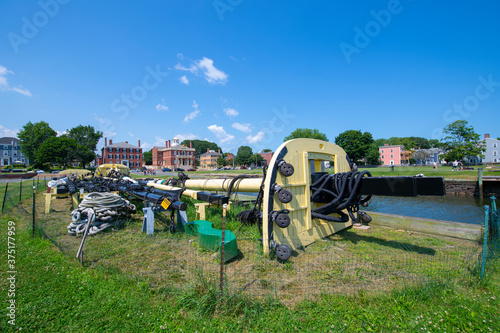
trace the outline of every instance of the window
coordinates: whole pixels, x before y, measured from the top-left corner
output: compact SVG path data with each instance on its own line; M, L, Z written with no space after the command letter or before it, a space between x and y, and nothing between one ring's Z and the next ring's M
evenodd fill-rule
M108 159L113 159L113 155L111 154L109 154L108 157Z
M393 158L393 155L391 155L391 158Z
M384 159L384 155L382 155L381 158Z
M131 153L129 156L129 159L133 159L133 155Z
M122 158L125 159L127 158L127 155L126 154L122 154Z
M4 154L2 155L7 156L9 155L8 152L9 151L4 151Z
M17 152L15 150L13 153L13 156L17 156Z
M493 154L493 156L497 156L497 151L494 151Z
M497 143L493 143L493 148L496 148L497 147Z
M391 149L390 151L392 154L393 150L393 149Z
M140 159L139 155L135 155L136 159Z
M382 148L381 153L384 153L384 150Z

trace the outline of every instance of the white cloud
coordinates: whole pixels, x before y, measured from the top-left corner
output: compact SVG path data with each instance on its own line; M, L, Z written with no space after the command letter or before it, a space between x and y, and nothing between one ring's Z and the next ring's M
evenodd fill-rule
M221 144L224 144L234 140L235 137L225 131L222 126L212 125L211 125L207 127L220 141Z
M239 115L239 112L236 110L232 108L225 108L224 111L225 114L230 117L234 117Z
M9 74L14 74L13 72L8 70L4 67L0 65L0 90L13 91L21 94L26 96L30 96L31 97L32 95L29 90L26 89L21 86L11 87L9 85L7 81L7 77L5 77Z
M131 137L135 137L133 133L132 132L128 132L128 135Z
M143 152L146 152L150 150L153 146L149 143L148 142L144 142L141 145L142 150L143 148Z
M249 144L253 144L257 143L261 141L265 138L265 133L263 132L258 132L257 134L253 136L251 135L247 136L246 139Z
M20 131L17 129L12 130L5 127L1 125L0 126L0 137L17 137L17 133Z
M189 81L185 75L179 78L179 79L183 84L188 85L189 85Z
M116 136L117 133L113 131L115 127L114 128L113 122L109 119L100 118L94 115L94 119L98 122L100 126L99 130L103 132L103 137L108 137L110 138Z
M165 105L165 101L166 100L162 99L162 102L157 105L156 108L157 111L167 111L169 110L168 106Z
M67 131L63 131L61 132L56 130L57 134L56 136L59 137L68 133Z
M184 117L184 122L186 122L186 123L195 118L200 114L200 110L198 109L198 105L194 99L193 101L193 105L192 105L195 110L192 112L186 115L185 119Z
M178 138L180 142L184 141L185 140L193 140L198 138L195 134L189 133L185 134L179 134L175 135L175 138Z
M232 124L232 127L238 130L246 133L250 133L251 131L250 124L241 124L236 122Z
M165 147L163 146L165 146L165 142L167 141L166 139L158 136L155 136L155 139L156 141L154 145L157 146Z
M183 58L184 60L184 57L182 53L177 53L177 57L182 60Z
M194 61L188 68L180 64L177 64L173 67L178 70L187 71L197 74L200 70L204 76L205 80L211 84L219 84L224 85L228 80L228 74L216 68L213 64L213 60L205 57L203 59Z

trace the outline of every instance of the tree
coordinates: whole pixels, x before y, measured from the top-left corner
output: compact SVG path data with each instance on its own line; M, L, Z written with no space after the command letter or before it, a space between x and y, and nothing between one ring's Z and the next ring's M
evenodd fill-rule
M358 162L367 156L369 152L374 141L371 133L367 132L362 133L360 130L348 130L338 135L335 139L335 143L344 149L349 157L353 162Z
M152 165L152 148L150 151L143 153L143 160L146 165Z
M21 147L21 151L27 156L31 163L38 163L37 159L37 150L39 149L40 145L50 138L56 137L57 132L50 128L49 124L43 121L34 124L30 122L24 125L22 130L18 133L18 137L20 141Z
M217 158L217 165L221 167L223 167L227 165L227 161L225 159L223 155L222 155Z
M74 157L74 152L78 150L83 150L87 148L78 144L73 140L63 136L61 137L53 137L48 139L42 143L36 153L36 160L41 164L56 163L62 165L64 169L71 161Z
M291 134L284 138L284 141L286 141L297 138L311 138L320 140L324 141L328 141L328 139L326 135L320 132L316 129L301 128L297 128L296 130L291 133Z
M252 148L248 146L240 146L238 149L235 161L238 165L249 165L252 163L252 159L253 155Z
M447 161L452 161L456 160L461 161L475 157L484 157L484 153L486 150L482 141L480 141L480 135L474 131L473 126L468 126L468 122L464 120L458 120L444 127L443 132L448 135L442 139L444 146L445 153L443 154L443 158Z
M216 143L203 140L199 140L195 139L197 140L185 140L181 142L182 145L189 146L190 142L192 142L195 153L196 158L199 159L201 154L206 153L208 149L212 150L217 151L221 149Z
M100 131L96 131L94 127L89 125L85 126L79 125L69 130L68 129L67 137L74 140L77 143L86 147L93 152L95 152L98 141L103 137L103 133Z
M378 146L374 144L371 144L367 154L366 156L367 162L370 165L381 165L382 163L380 159L380 152Z
M255 163L256 166L262 165L262 161L264 160L263 156L258 153L255 153L252 157L252 163Z
M272 150L268 148L266 148L262 150L262 153L265 153L272 152Z

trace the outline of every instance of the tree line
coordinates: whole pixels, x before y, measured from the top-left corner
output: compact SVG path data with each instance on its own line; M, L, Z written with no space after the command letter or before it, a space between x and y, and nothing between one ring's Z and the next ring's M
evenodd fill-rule
M89 163L94 160L96 156L95 152L98 141L102 138L103 133L95 130L91 125L80 125L68 130L63 134L57 137L57 132L51 128L47 122L41 121L36 123L29 122L23 126L22 130L18 134L22 151L34 166L40 168L45 168L50 164L59 164L64 168L69 165L74 161L79 162L80 166L84 167Z

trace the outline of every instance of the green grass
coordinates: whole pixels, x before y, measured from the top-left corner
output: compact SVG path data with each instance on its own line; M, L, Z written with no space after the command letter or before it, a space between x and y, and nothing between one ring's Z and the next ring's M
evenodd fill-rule
M373 230L368 233L348 230L316 243L284 264L268 258L260 252L254 227L244 227L239 246L245 257L226 266L229 291L221 298L218 288L218 261L212 258L210 252L200 250L195 239L179 234L168 234L167 224L157 223L154 237L147 237L140 232L141 221L136 218L129 221L124 229L100 234L89 239L85 248L86 265L82 268L74 256L80 239L65 236L65 226L69 221L69 201L63 199L54 201L54 211L47 216L37 213L41 220L36 221L58 246L43 237L39 229L36 237L32 237L28 216L21 210L14 209L0 218L0 252L7 253L7 221L16 221L16 327L11 327L4 313L0 322L0 331L89 332L197 332L370 332L462 332L499 331L500 264L497 259L489 263L486 281L479 282L474 272L466 272L459 267L449 270L447 258L469 253L456 241L388 229ZM255 271L262 277L247 289L254 291L270 291L256 296L234 287L234 273L241 273L247 282ZM207 218L220 228L220 208L211 208ZM238 208L228 214L228 227L236 232L239 226L233 220ZM0 281L2 291L9 289L6 281L7 269L4 264ZM297 293L301 284L311 284L302 295ZM393 288L391 282L404 281L402 288ZM244 260L249 260L252 270L245 270ZM7 298L4 294L2 310L6 312ZM413 280L418 276L426 276L425 280ZM191 220L194 211L187 211ZM200 265L188 265L193 260ZM31 208L29 199L24 205ZM332 288L319 288L322 284ZM449 275L436 274L441 271Z
M474 165L474 170L470 170L452 171L452 166L442 166L438 167L438 170L434 170L432 166L412 166L410 167L398 166L394 167L394 171L391 171L390 167L366 168L360 167L359 171L369 171L374 176L413 176L419 174L423 174L429 177L445 177L445 179L465 179L476 180L478 176L478 167ZM483 176L500 176L500 173L496 172L486 171L483 165Z

